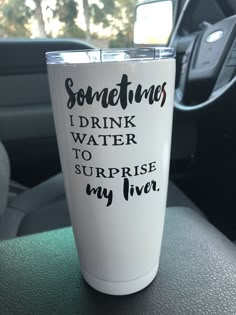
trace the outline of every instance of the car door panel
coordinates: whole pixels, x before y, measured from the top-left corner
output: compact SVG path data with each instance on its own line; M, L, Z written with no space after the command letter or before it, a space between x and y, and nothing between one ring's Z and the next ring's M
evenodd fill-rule
M0 85L1 89L0 106L0 139L6 147L11 161L12 175L13 179L30 186L39 182L60 171L60 166L54 126L48 83L45 56L45 52L57 50L87 49L94 47L78 40L55 39L33 40L13 40L0 40Z

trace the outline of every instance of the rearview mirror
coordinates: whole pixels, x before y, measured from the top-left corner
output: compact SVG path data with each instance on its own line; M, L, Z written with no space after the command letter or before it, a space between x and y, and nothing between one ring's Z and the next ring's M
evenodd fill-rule
M140 4L136 6L135 17L134 31L134 35L133 39L135 44L150 45L165 45L168 43L171 33L173 25L173 4L171 0L164 0L160 1L153 1Z

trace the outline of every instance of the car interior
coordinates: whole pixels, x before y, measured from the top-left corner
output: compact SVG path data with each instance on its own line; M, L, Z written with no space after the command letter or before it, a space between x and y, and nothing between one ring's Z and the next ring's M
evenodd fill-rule
M90 288L81 277L79 263L74 243L59 156L48 84L45 53L49 51L95 49L94 45L78 39L57 38L37 39L0 39L0 242L0 314L214 314L236 314L236 192L235 188L236 130L235 118L236 78L236 2L232 0L173 0L173 29L168 45L176 48L176 81L170 171L165 225L160 266L157 277L149 287L138 293L122 297L107 296Z

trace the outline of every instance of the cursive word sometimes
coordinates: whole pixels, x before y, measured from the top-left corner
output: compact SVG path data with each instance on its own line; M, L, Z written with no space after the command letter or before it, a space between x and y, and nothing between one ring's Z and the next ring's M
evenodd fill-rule
M123 74L120 82L116 84L114 88L110 89L106 87L99 91L95 91L90 85L86 89L80 88L76 91L73 90L74 82L70 77L65 80L65 87L69 97L67 103L67 108L72 109L76 104L82 106L86 104L91 106L95 100L100 103L103 108L107 108L109 106L115 106L119 104L121 105L122 109L126 109L128 104L137 103L141 103L143 99L146 99L150 105L160 101L160 106L163 107L165 103L166 99L166 82L164 82L160 85L152 85L148 88L143 88L141 84L139 84L134 88L132 88L132 82L128 80L128 75Z

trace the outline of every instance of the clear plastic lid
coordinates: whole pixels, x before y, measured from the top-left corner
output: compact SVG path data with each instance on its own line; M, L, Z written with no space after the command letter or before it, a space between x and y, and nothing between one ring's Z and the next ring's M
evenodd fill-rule
M171 58L175 58L175 49L168 47L158 47L156 48L147 48L113 49L97 49L79 50L63 51L59 51L47 52L46 55L47 64L69 64L92 63L117 62L126 61L135 61L158 60L167 59Z

